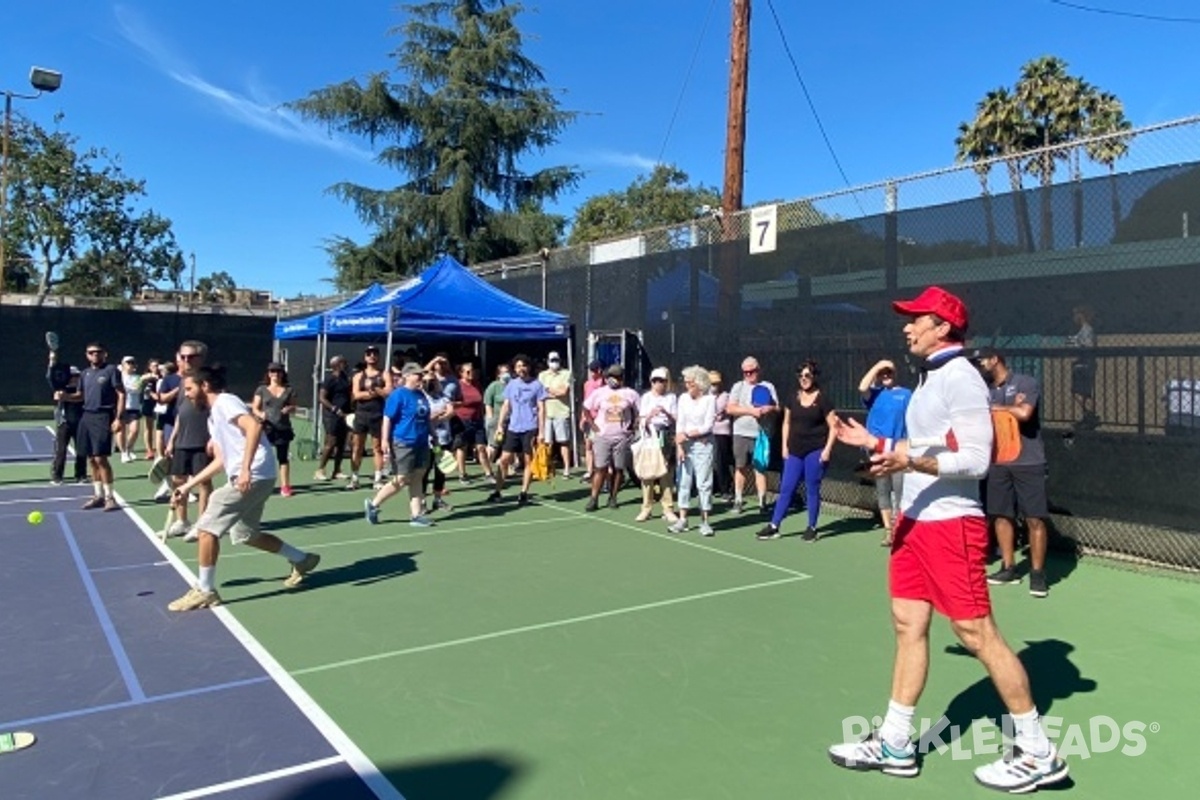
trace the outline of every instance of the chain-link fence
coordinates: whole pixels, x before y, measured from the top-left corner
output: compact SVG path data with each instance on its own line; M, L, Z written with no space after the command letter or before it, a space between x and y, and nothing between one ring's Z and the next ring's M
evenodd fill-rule
M689 223L530 258L478 265L476 271L518 298L569 315L577 329L576 364L585 363L588 331L631 331L639 334L652 360L674 371L697 362L733 377L743 356L754 354L778 387L791 390L795 365L810 357L821 365L823 387L843 410L860 408L856 385L871 363L891 357L911 384L915 378L890 302L936 282L962 295L971 309L971 346L994 345L1006 352L1011 367L1041 380L1043 434L1047 442L1049 483L1056 530L1078 546L1200 571L1200 495L1192 487L1200 463L1200 318L1194 299L1200 275L1200 238L1189 235L1193 222L1200 229L1200 117L1109 136L742 212L729 218L706 214ZM830 500L870 509L874 495L851 474L856 457L844 451L824 489Z

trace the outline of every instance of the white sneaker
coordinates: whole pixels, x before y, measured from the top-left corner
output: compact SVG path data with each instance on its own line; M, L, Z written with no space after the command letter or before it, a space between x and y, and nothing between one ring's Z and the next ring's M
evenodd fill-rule
M1039 787L1058 782L1067 777L1069 771L1066 762L1058 756L1056 748L1052 745L1049 754L1044 758L1036 758L1014 745L1001 759L976 769L974 773L977 782L989 788L1016 794L1036 791Z
M705 537L714 537L715 532L711 525L707 521L703 521L699 527L700 534Z
M183 537L183 541L189 543L198 541L199 537L199 529L194 525L187 529L187 530Z
M675 534L680 534L686 532L688 529L688 524L686 520L678 517L672 524L668 526L668 532Z
M180 520L175 520L167 529L165 534L169 537L181 537L186 535L189 531L189 526L184 522Z
M919 771L915 746L910 742L907 748L899 750L894 749L881 739L878 730L874 730L869 735L858 741L839 744L830 747L828 752L832 763L845 768L862 771L878 770L886 774L901 777L915 777Z

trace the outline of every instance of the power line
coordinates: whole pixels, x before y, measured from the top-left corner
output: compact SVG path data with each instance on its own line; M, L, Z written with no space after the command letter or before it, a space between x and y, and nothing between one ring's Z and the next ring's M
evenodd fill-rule
M661 164L675 123L677 119L681 106L704 40L716 5L716 0L711 0L710 5L703 24L701 32L690 61L681 90L671 117L668 126L657 160Z
M847 187L853 188L841 163L835 151L803 79L796 60L793 55L784 30L772 0L768 0L768 6L783 44L785 52L792 65L795 74L827 148L841 176ZM866 214L856 194L851 194L860 210L865 216Z
M1049 0L1050 3L1073 9L1092 13L1132 18L1152 21L1191 24L1200 24L1200 18L1190 17L1173 17L1118 10L1106 9L1070 2L1066 0Z

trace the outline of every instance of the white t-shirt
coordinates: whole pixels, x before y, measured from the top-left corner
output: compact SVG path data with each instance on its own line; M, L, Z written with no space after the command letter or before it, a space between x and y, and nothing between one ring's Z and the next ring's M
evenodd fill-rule
M715 416L715 407L716 397L708 393L703 394L698 398L693 398L690 393L684 392L679 395L677 405L678 416L675 429L677 434L695 431L698 438L710 435L713 431Z
M240 474L246 446L245 434L237 425L237 418L251 413L249 408L237 395L223 391L211 405L208 420L208 430L215 445L219 448L224 464L225 471L232 483ZM259 438L251 466L251 480L255 482L263 480L275 480L277 473L277 461L272 447L263 433Z
M640 401L639 415L644 424L651 433L660 433L666 430L674 430L677 404L676 396L668 392L660 395L651 390L644 393ZM657 407L662 407L667 414L658 414L651 420L650 415Z
M912 448L911 457L936 456L940 475L911 472L904 474L901 510L906 517L924 521L932 521L983 515L979 495L979 482L986 476L990 462L993 435L988 389L978 371L966 358L952 357L940 367L929 371L913 394L906 413L908 436L913 439L936 439L953 429L958 445L957 453L943 447ZM951 349L934 354L938 361L953 354Z

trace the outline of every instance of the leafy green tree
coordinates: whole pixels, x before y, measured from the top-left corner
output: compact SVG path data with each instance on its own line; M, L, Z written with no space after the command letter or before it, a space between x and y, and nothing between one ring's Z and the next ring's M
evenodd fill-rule
M168 219L151 210L140 210L136 205L146 194L145 181L130 178L104 149L77 150L78 138L62 130L48 131L24 117L14 119L10 153L9 213L6 234L6 252L17 254L15 269L22 271L29 288L35 285L40 304L51 291L88 296L130 298L152 282L167 281L178 288L183 262Z
M327 244L339 289L354 289L369 277L395 277L423 268L439 253L449 253L467 264L506 257L557 244L566 220L543 212L542 205L578 183L579 173L569 166L553 166L530 172L522 168L521 159L548 149L576 115L561 109L540 68L523 53L522 35L515 22L523 6L496 0L437 0L403 6L409 18L399 29L403 41L394 53L399 83L387 71L370 75L363 84L354 79L318 90L290 106L305 118L322 122L334 130L385 143L376 161L403 174L403 184L381 190L343 181L329 191L354 206L361 219L377 231L366 248L342 237Z
M588 243L651 229L692 222L698 218L705 207L719 208L721 200L719 190L703 185L690 186L688 174L677 167L659 164L649 175L639 176L626 190L609 192L588 199L576 212L569 241L573 245Z
M202 302L230 302L234 299L237 285L233 277L227 271L219 271L196 280L195 293Z
M1117 135L1132 128L1132 124L1125 116L1122 102L1114 95L1107 92L1100 92L1093 98L1087 117L1085 135L1089 137L1086 147L1087 154L1090 159L1107 167L1109 172L1110 197L1114 231L1119 229L1122 216L1121 202L1116 176L1116 162L1127 154L1129 137Z

